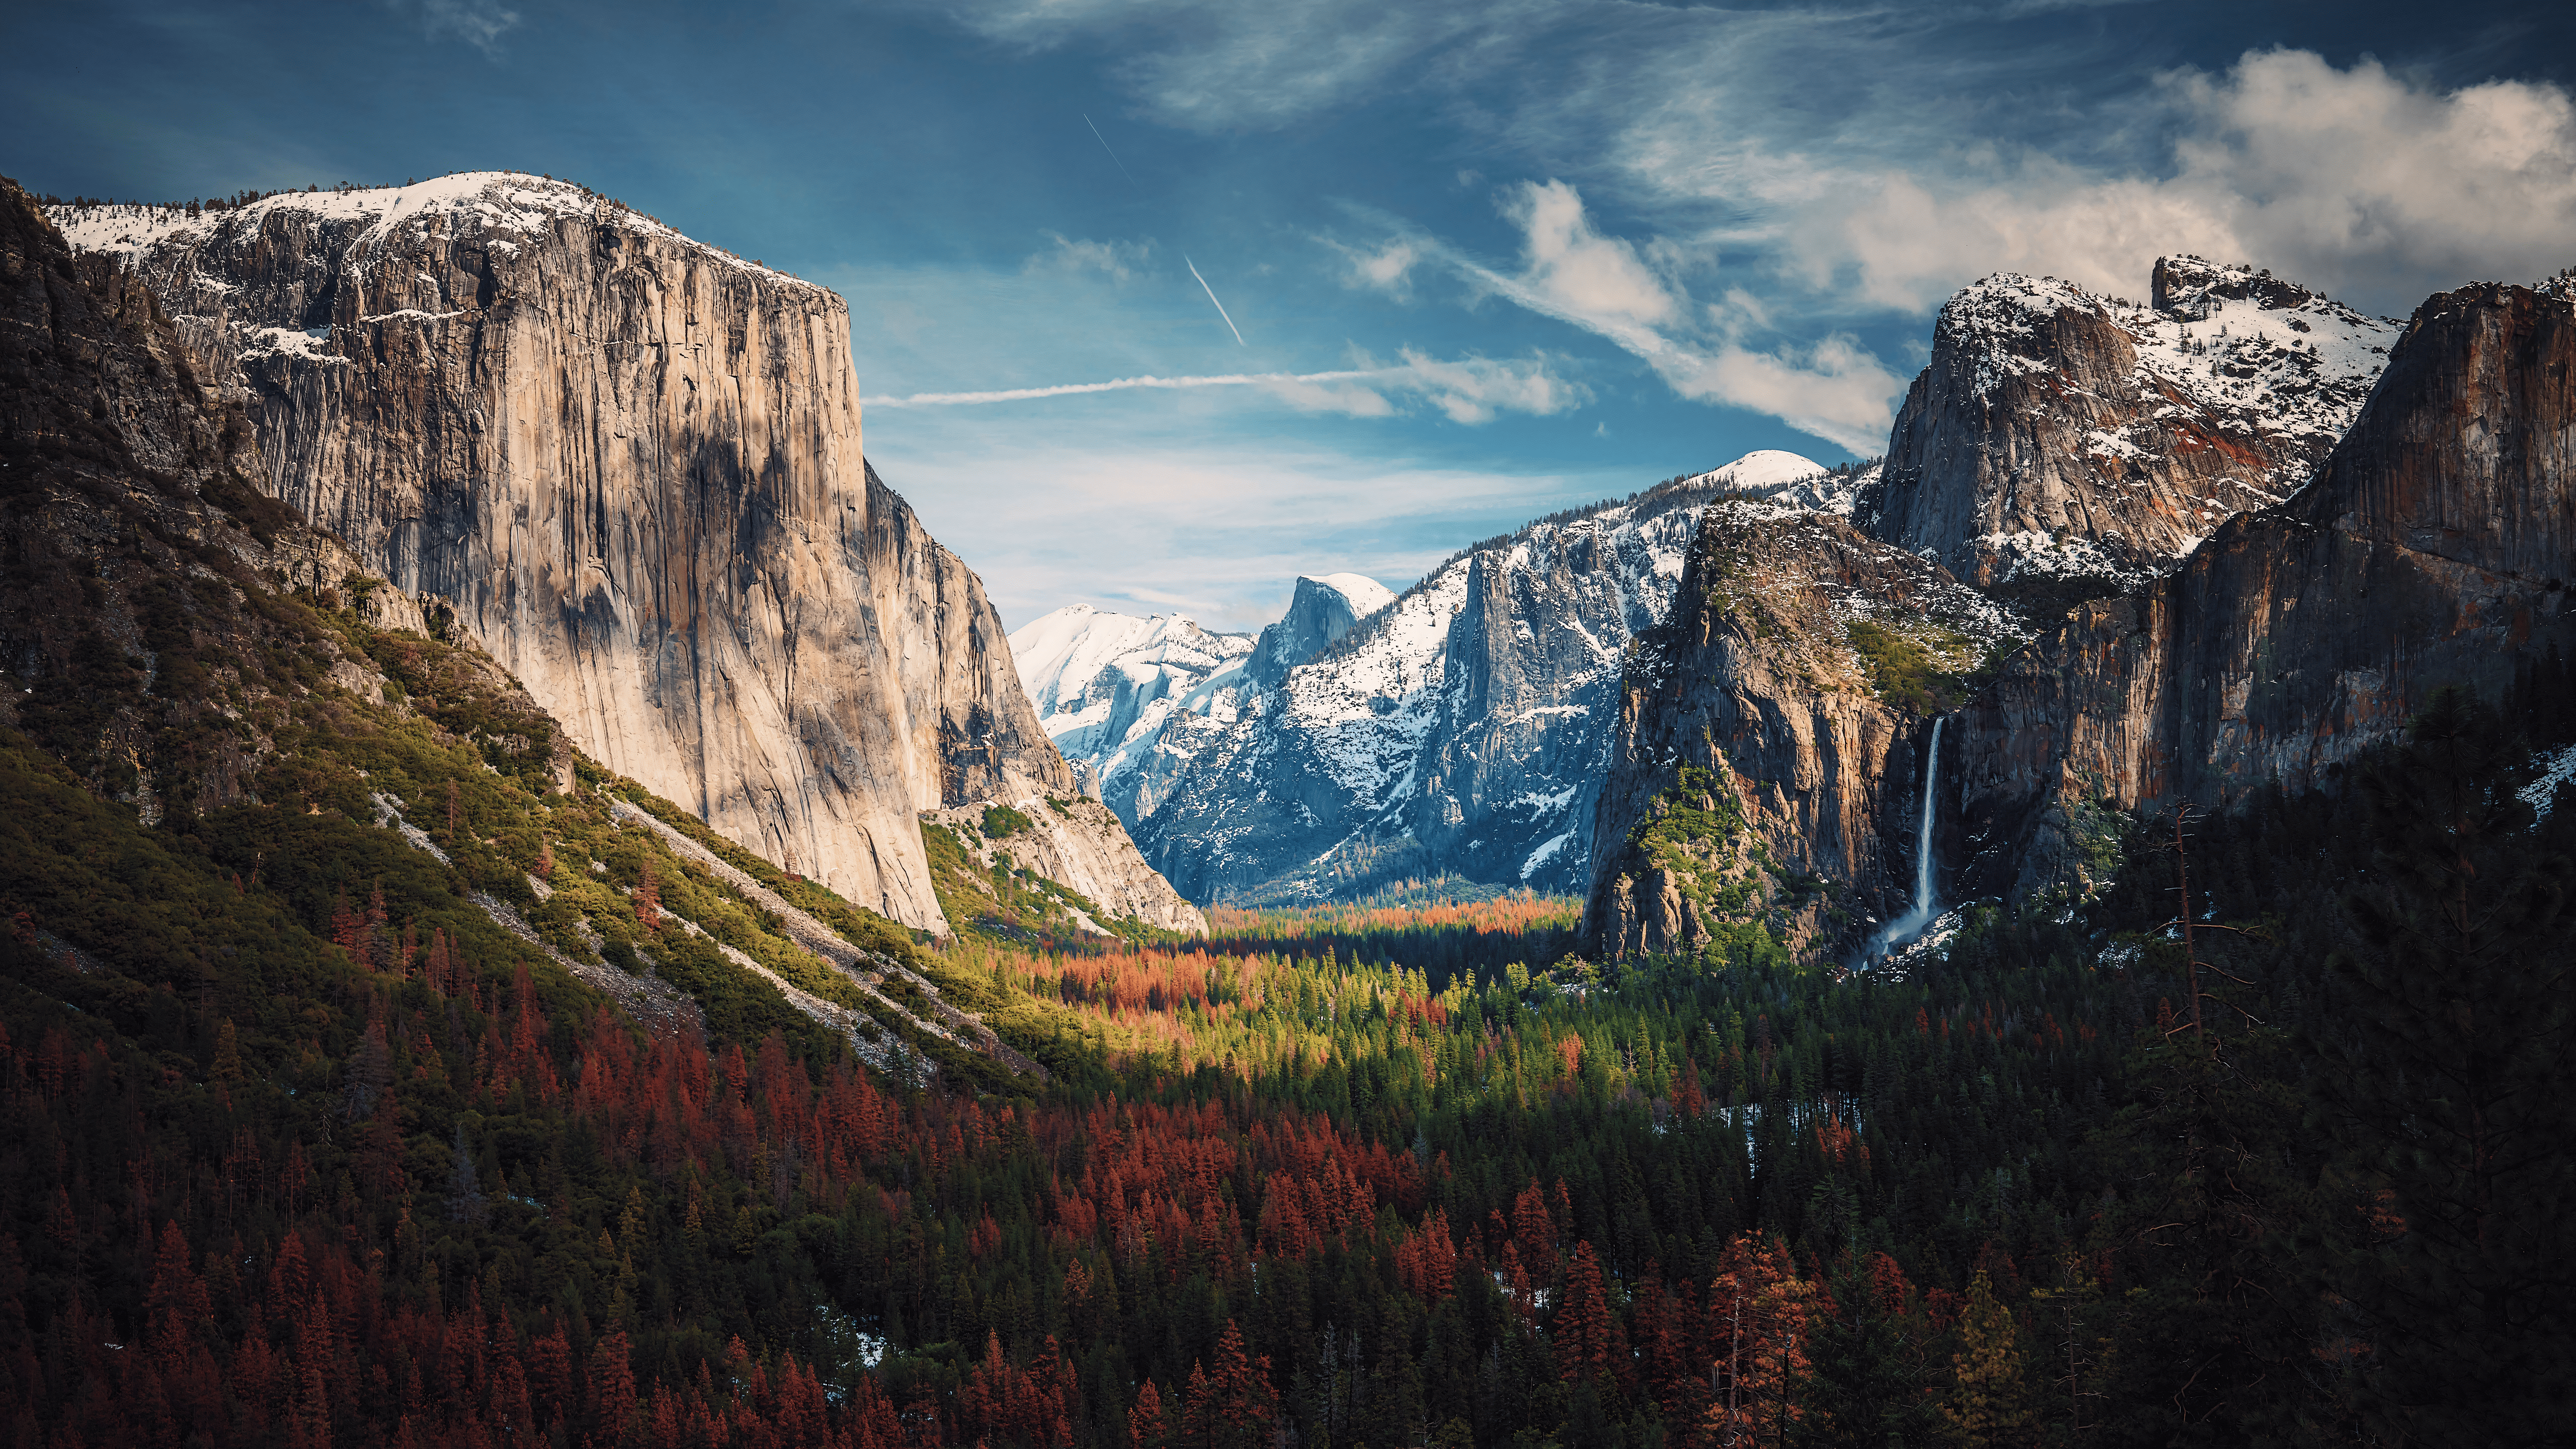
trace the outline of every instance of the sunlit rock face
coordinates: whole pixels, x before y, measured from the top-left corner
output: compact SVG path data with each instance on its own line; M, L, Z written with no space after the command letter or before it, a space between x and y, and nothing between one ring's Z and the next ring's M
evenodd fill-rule
M291 194L196 217L168 208L65 208L55 217L75 246L126 257L162 301L209 383L238 397L255 425L271 488L404 588L448 600L458 621L605 765L695 809L728 836L909 925L940 926L915 812L975 800L1079 793L1022 692L999 621L977 579L864 463L847 306L831 292L706 246L579 187L522 175L480 172L397 189Z
M1846 955L1909 903L1924 790L1956 779L1927 780L1929 717L1949 702L1941 693L1912 691L1887 662L1902 655L1950 677L1965 674L1990 650L2017 637L2018 619L1929 560L1861 534L1837 513L1731 500L1706 508L1668 617L1639 637L1624 674L1594 826L1584 930L1588 949L1606 957L1722 949L1729 930L1758 926L1794 950Z

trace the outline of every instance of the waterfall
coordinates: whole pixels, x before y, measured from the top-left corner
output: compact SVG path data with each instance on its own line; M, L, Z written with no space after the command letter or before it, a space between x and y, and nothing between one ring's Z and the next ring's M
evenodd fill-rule
M1930 738L1919 818L1916 881L1912 907L1880 933L1872 955L1891 954L1898 944L1919 934L1934 918L1938 910L1934 882L1934 842L1935 808L1940 741L1945 720L1936 716Z

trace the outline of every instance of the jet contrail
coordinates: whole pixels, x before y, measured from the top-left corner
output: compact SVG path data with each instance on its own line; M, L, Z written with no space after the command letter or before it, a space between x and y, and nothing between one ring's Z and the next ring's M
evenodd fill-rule
M1202 275L1198 273L1193 263L1184 252L1184 260L1194 278L1200 280L1203 288L1236 338L1240 347L1246 345L1239 331Z
M1113 161L1132 185L1136 184L1132 175L1124 166L1122 161L1116 157L1114 150L1110 148L1103 135L1098 130L1096 124L1092 122L1086 113L1077 113L1083 115L1087 126L1094 131L1095 137L1111 157Z
M1098 382L979 392L921 393L907 396L864 399L866 407L889 408L987 404L1137 389L1172 389L1288 383L1315 383L1384 378L1395 369L1329 371L1309 374L1270 373L1163 377L1148 375Z

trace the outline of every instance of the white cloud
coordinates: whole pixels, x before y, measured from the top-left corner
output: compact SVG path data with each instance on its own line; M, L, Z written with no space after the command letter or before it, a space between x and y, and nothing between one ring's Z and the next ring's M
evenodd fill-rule
M1849 310L1929 311L1964 281L2002 269L2059 275L2114 294L2142 296L2155 257L2183 250L2250 262L2371 306L2402 310L2428 293L2479 278L2531 278L2576 260L2576 103L2556 86L2503 80L2446 92L2410 81L2369 60L2341 70L2309 51L2250 51L2222 74L2186 69L2162 75L2135 104L2129 127L2171 139L2121 169L2075 164L2033 144L1956 144L1922 157L1829 159L1726 137L1723 112L1665 109L1627 126L1616 149L1631 181L1663 201L1730 213L1723 240L1762 251L1775 278Z
M1675 299L1627 241L1598 235L1588 220L1582 200L1572 186L1553 180L1542 184L1523 184L1506 194L1503 210L1525 230L1526 267L1518 282L1566 314L1643 325L1663 323L1675 311Z
M1411 298L1411 272L1423 256L1421 249L1407 238L1395 238L1375 249L1353 249L1327 238L1323 242L1346 257L1350 265L1343 279L1344 285L1356 289L1380 291L1401 300Z
M1010 627L1077 600L1132 612L1183 612L1216 629L1253 630L1279 617L1296 574L1353 570L1400 589L1452 552L1461 540L1490 535L1562 503L1636 485L1619 477L1508 476L1392 458L1358 458L1330 450L1220 447L1121 418L1099 418L1029 443L993 446L979 427L969 447L938 415L906 415L903 423L871 428L871 454L885 480L912 501L932 534L974 564Z
M420 0L418 11L425 32L433 38L443 33L451 34L483 51L488 56L497 55L500 36L520 23L519 13L491 0Z
M1399 411L1387 394L1418 397L1459 423L1484 423L1503 411L1543 416L1566 411L1590 400L1588 389L1552 374L1545 359L1443 361L1406 349L1399 365L1378 365L1363 357L1361 367L1305 374L1269 373L1168 376L1144 375L1100 381L980 391L922 393L867 398L867 408L900 410L1017 403L1109 393L1243 388L1257 391L1300 411L1383 418Z
M1117 282L1125 282L1147 261L1154 245L1150 242L1102 241L1069 238L1055 231L1044 232L1053 247L1033 254L1023 262L1023 272L1098 272Z
M1550 373L1543 363L1499 362L1478 358L1457 362L1439 361L1406 348L1402 353L1407 383L1421 392L1452 421L1473 425L1491 420L1498 410L1543 416L1564 412L1589 400L1589 391Z
M1883 446L1904 382L1849 336L1833 334L1815 341L1760 350L1741 343L1763 311L1743 297L1703 312L1693 308L1681 284L1656 275L1628 242L1597 232L1575 187L1552 181L1523 187L1506 198L1505 210L1524 230L1523 266L1515 273L1502 272L1434 239L1416 238L1412 244L1445 263L1477 290L1594 333L1646 362L1679 396L1759 411L1856 453Z
M1859 8L1636 7L1600 0L1387 6L1380 0L1277 0L1257 6L1197 6L1181 0L984 0L959 13L972 29L1030 47L1107 36L1125 57L1111 68L1149 119L1201 131L1279 127L1394 91L1436 95L1501 165L1578 184L1642 224L1623 255L1568 255L1564 283L1530 279L1589 316L1622 309L1564 289L1593 283L1630 289L1628 317L1657 324L1647 279L1684 274L1687 258L1728 251L1817 316L1920 315L1974 277L2005 269L2054 274L2134 297L2156 256L2183 249L2254 262L2378 310L2404 310L2429 292L2479 278L2537 276L2576 260L2576 104L2559 84L2505 80L2446 89L2364 60L2342 69L2305 50L2248 51L2220 72L2189 67L2150 77L2096 38L2028 26L2027 18L2097 0L2004 0L2003 4ZM1522 205L1563 204L1522 188Z
M1280 124L1373 91L1400 88L1405 74L1440 68L1425 59L1453 47L1484 48L1512 39L1514 17L1541 17L1560 7L1552 0L1496 0L1488 5L1387 4L1382 0L1286 0L1282 3L1206 5L1186 0L972 0L940 9L941 15L993 39L1035 48L1051 47L1085 34L1124 36L1127 56L1115 68L1156 122L1183 128L1214 131Z

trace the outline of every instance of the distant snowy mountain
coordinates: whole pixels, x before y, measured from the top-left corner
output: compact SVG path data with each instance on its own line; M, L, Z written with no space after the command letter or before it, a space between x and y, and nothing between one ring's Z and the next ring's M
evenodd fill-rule
M1156 803L1162 729L1176 712L1231 715L1255 641L1247 635L1210 632L1183 615L1134 617L1073 604L1037 619L1008 636L1020 677L1044 728L1064 756L1096 786L1104 802L1130 823Z
M1665 615L1705 504L1724 497L1762 504L1773 494L1845 498L1867 475L1776 452L1756 454L1620 501L1565 511L1454 555L1402 595L1379 600L1346 575L1302 580L1289 616L1262 636L1283 658L1316 651L1282 671L1246 666L1239 689L1214 678L1202 686L1210 707L1170 714L1155 745L1161 769L1153 804L1130 821L1147 856L1193 900L1314 898L1350 893L1397 876L1451 873L1479 882L1570 892L1583 888L1592 855L1590 833L1629 641ZM1340 637L1317 642L1346 606L1357 618Z
M1731 499L1809 511L1826 512L1848 517L1861 490L1878 478L1879 465L1873 461L1829 468L1797 454L1779 450L1757 450L1717 469L1680 480L1684 485L1718 490Z
M1259 688L1275 688L1293 668L1346 635L1361 620L1394 602L1397 596L1375 580L1353 573L1338 573L1321 576L1300 576L1288 611L1280 621L1264 629L1247 665L1247 673Z

